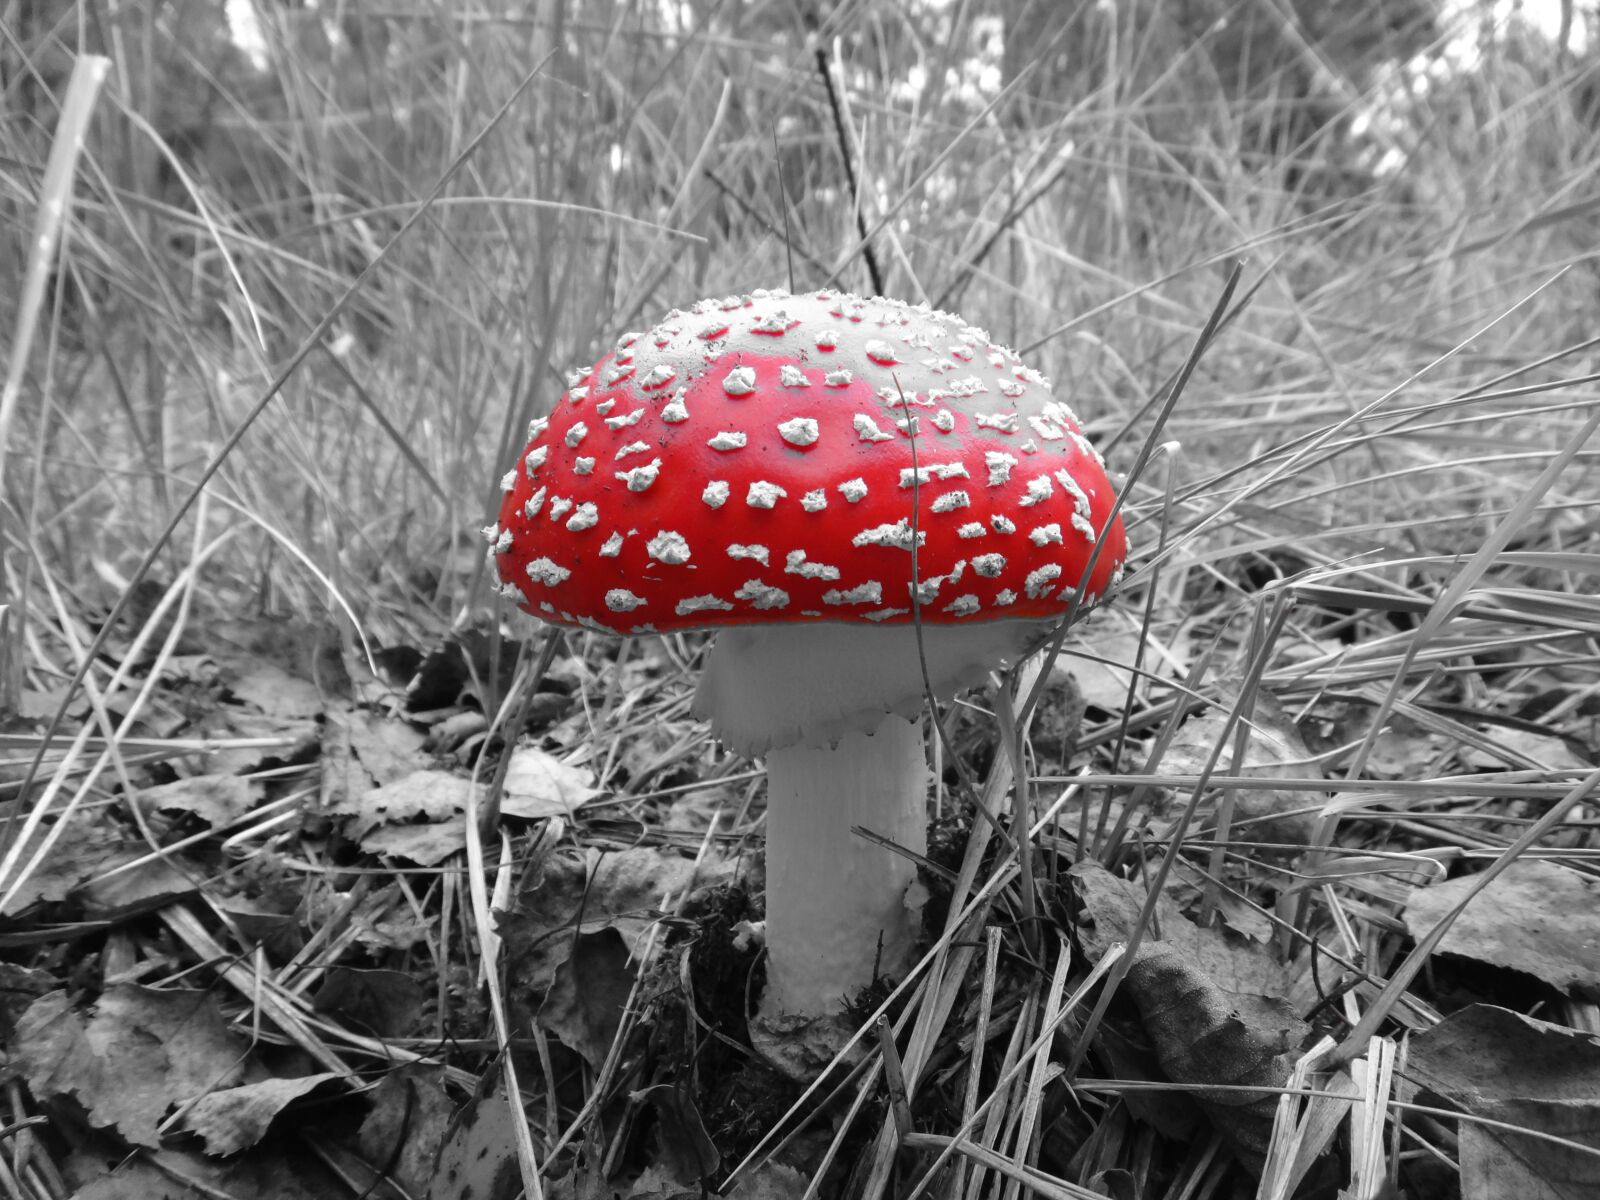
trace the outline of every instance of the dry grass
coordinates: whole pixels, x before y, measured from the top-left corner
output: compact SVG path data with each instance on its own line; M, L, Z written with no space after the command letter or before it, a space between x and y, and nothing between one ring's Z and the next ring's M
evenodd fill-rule
M0 275L24 275L40 209L62 190L46 169L79 48L109 57L49 287L5 295L0 327L15 329L6 398L0 591L8 730L8 897L48 862L50 817L95 806L135 824L142 768L195 750L147 719L187 631L203 639L218 614L252 611L336 624L346 651L437 643L449 630L521 620L495 610L475 536L527 423L614 334L694 298L779 283L884 291L961 310L1065 383L1125 488L1133 560L1120 603L1066 642L1083 678L1097 638L1121 633L1140 655L1119 705L1096 689L1067 756L1039 749L1040 730L1066 707L1057 673L1035 697L1016 681L943 714L985 804L1031 830L1005 846L978 820L950 859L949 915L915 972L863 1027L861 1056L817 1135L785 1124L749 1151L749 1171L779 1144L863 1196L1093 1195L1120 1171L1152 1197L1292 1196L1308 1177L1373 1197L1386 1179L1449 1195L1457 1118L1405 1117L1395 1048L1440 1015L1429 942L1404 935L1402 884L1470 864L1482 886L1529 854L1594 874L1594 773L1550 766L1524 736L1542 732L1595 755L1600 673L1593 305L1596 141L1589 61L1505 30L1476 67L1411 89L1323 56L1316 113L1299 121L1293 58L1272 87L1230 88L1220 38L1185 44L1160 20L1117 22L1132 6L1097 6L980 72L990 27L974 5L841 4L809 31L781 4L547 6L560 16L505 19L435 7L260 10L268 66L251 68L201 3L104 24L90 9L0 6ZM1201 918L1248 909L1300 984L1335 985L1316 1022L1327 1041L1267 1106L1258 1186L1223 1133L1166 1141L1129 1097L1157 1085L1120 1077L1097 1039L1167 881L1183 878ZM610 798L563 831L578 846L654 845L729 855L759 842L748 765L717 760L684 712L699 646L685 638L619 653L586 637L567 647L586 713L558 751L593 767ZM274 973L238 950L204 904L160 918L206 981L235 989L230 1008L342 1075L356 1062L438 1060L468 1083L515 1034L489 915L547 829L508 836L472 821L467 875L399 872L441 975L493 980L472 1044L447 1052L320 1022L307 1007L311 959ZM647 1082L621 1050L645 1004L638 996L610 1061L582 1079L582 1099L523 1075L522 1170L607 1145L606 1107ZM1149 885L1131 943L1092 962L1071 942L1069 866L1088 859ZM234 863L271 851L317 783L306 767L286 772L273 804L223 831ZM1281 712L1308 738L1310 755L1253 780L1230 771ZM652 825L667 800L701 788L728 802L716 830ZM524 694L487 682L482 746L519 722ZM1000 730L1031 727L1020 787ZM1553 1019L1594 1030L1593 1005L1552 1000ZM65 1195L36 1163L10 1194ZM1185 747L1185 722L1205 716L1206 742ZM1445 31L1417 48L1441 63Z

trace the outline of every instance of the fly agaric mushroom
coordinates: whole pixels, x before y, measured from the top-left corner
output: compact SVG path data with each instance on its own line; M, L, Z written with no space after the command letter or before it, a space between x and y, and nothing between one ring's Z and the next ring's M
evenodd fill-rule
M927 684L941 700L1030 651L1081 590L1086 604L1102 599L1119 579L1127 545L1102 461L1048 381L979 329L931 308L834 292L757 291L675 310L647 333L628 333L593 368L575 370L550 415L533 421L528 448L504 479L499 522L485 530L506 596L545 621L619 634L719 629L694 705L729 749L766 759L767 984L762 1016L808 1020L835 1014L845 995L908 966L918 929L912 861L850 831L859 825L918 855L925 850L927 771L918 720Z

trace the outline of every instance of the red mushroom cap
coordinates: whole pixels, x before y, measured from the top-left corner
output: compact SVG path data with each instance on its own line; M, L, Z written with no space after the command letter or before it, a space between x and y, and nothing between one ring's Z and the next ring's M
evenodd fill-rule
M1049 382L978 328L923 306L833 292L758 291L673 312L646 334L629 334L591 369L576 371L550 416L534 420L529 445L505 479L499 522L485 531L507 595L545 620L621 633L661 632L713 626L796 622L911 623L913 499L921 621L930 624L965 624L997 619L1047 619L1063 613L1085 574L1097 539L1105 542L1084 592L1089 603L1101 598L1120 576L1127 549L1120 517L1107 525L1115 498L1102 462Z

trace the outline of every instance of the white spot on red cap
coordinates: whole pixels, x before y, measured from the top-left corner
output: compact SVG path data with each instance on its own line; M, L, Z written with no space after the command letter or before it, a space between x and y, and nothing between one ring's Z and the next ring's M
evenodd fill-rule
M979 611L980 605L978 597L974 594L968 593L957 597L945 606L945 611L957 616L969 616Z
M806 552L802 550L793 550L786 556L785 573L798 575L803 578L835 581L839 579L841 573L838 567L816 562L808 562Z
M990 518L991 525L996 532L1004 534L1010 534L1015 532L1017 527L1014 522L1002 514L993 514Z
M586 386L578 386L570 389L568 393L569 402L574 405L580 404L587 398L590 389Z
M778 424L777 428L783 440L791 445L798 447L807 447L816 443L819 436L819 425L817 419L806 417L795 417Z
M595 404L595 411L603 416L607 415L615 408L617 401L615 397L612 397Z
M753 333L775 336L780 336L800 323L798 319L790 318L784 310L780 309L774 311L759 318L750 326Z
M583 383L592 374L592 367L580 367L567 372L566 381L569 389L574 388Z
M559 565L547 557L540 557L529 562L526 567L526 573L530 580L549 586L555 586L570 577L572 571Z
M596 504L592 502L584 502L578 506L566 523L566 528L570 531L579 532L591 528L598 523L598 510Z
M668 403L661 409L661 419L668 423L681 423L689 420L689 413L684 401L687 389L679 389Z
M575 475L587 475L593 472L596 460L594 457L582 456L574 459L572 468Z
M996 594L996 604L1000 606L1008 606L1014 604L1017 598L1017 594L1012 589L1004 589Z
M614 458L619 460L630 454L643 452L647 452L652 448L650 443L646 441L634 441L625 444L615 452Z
M893 440L893 435L886 432L879 427L870 415L858 413L853 417L853 427L860 440L866 442L876 442Z
M757 544L744 544L734 543L727 546L727 553L730 558L755 560L764 566L770 566L768 546Z
M755 508L770 509L774 508L778 499L787 496L786 490L773 482L757 479L749 484L746 501L748 507Z
M662 464L661 458L657 457L651 463L620 472L614 472L614 477L625 484L630 492L644 492L657 480Z
M931 418L931 422L939 432L947 434L954 431L956 423L954 414L948 408L939 408Z
M1054 522L1035 527L1029 533L1029 539L1035 544L1041 547L1050 544L1064 544L1060 523Z
M701 326L696 335L702 340L711 341L722 337L728 333L729 329L728 323L720 319L714 319Z
M736 598L752 602L754 607L759 610L769 610L788 606L790 599L789 594L779 588L767 585L758 580L748 580L734 594Z
M988 483L990 487L1001 486L1009 481L1011 471L1019 461L1013 456L1002 451L985 451L985 462L989 472Z
M646 550L649 556L669 565L681 565L688 562L691 556L691 549L685 538L676 531L665 530L658 532L647 544Z
M1005 557L999 552L975 556L972 560L973 570L980 576L987 578L998 578L1003 571L1006 563Z
M639 380L641 388L647 391L656 390L669 385L676 377L676 372L672 367L665 364L656 364Z
M732 604L714 595L708 594L685 598L675 605L675 613L679 616L687 616L699 612L711 610L718 611L728 611L734 608Z
M818 512L824 510L827 506L827 497L825 489L818 488L807 491L801 498L801 506L807 512Z
M913 540L911 524L908 519L902 518L893 524L882 524L862 530L853 536L852 545L858 547L873 545L893 547L907 550L911 549ZM919 548L926 542L926 532L916 531L916 544Z
M604 602L609 610L616 612L627 612L632 611L646 604L646 600L626 589L618 588L606 591Z
M1028 416L1028 423L1043 441L1063 440L1066 435L1060 428L1038 415Z
M540 445L529 450L524 461L524 470L530 479L535 478L537 470L547 461L549 449L548 445Z
M880 365L895 365L899 360L895 349L889 342L879 339L871 339L865 344L864 351L868 358Z
M991 429L1004 434L1013 434L1017 432L1018 426L1018 414L1014 411L991 413L973 413L973 420L977 428L984 429Z
M958 461L947 463L933 463L916 468L901 468L898 486L908 489L918 485L926 485L934 478L945 480L956 478L968 478L969 474L964 463Z
M802 370L793 364L783 364L780 368L780 383L782 387L798 388L810 386L810 382Z
M600 556L607 557L617 557L620 553L624 543L623 535L614 531L602 545L599 551Z
M825 386L836 388L846 388L853 382L853 374L849 369L840 369L827 372L824 379Z
M838 485L838 489L848 502L853 504L858 502L868 494L868 487L864 479L857 476Z
M629 427L639 422L645 414L646 409L640 408L618 417L607 417L605 421L607 427L614 431Z
M746 433L739 431L720 431L708 440L707 444L712 448L719 451L730 451L744 448L749 440Z
M521 589L514 584L507 582L500 584L495 590L498 595L505 599L519 602L524 598Z
M1051 585L1062 573L1062 567L1054 563L1048 563L1029 573L1024 582L1026 593L1030 599L1040 599L1051 590Z
M945 513L970 505L970 495L964 490L955 490L941 495L935 499L930 510L935 513Z
M985 536L988 532L980 522L969 522L960 526L957 531L958 538L971 539Z
M518 475L516 470L512 469L502 476L500 482L500 491L508 493L515 489L518 481Z
M572 498L556 496L552 496L548 512L549 519L553 522L559 521L567 511L573 507L574 502Z
M929 604L936 598L939 590L945 581L945 577L941 575L936 575L920 581L914 585L907 583L908 593L914 592L917 601L922 604Z
M604 385L608 387L614 386L629 379L635 372L634 366L630 363L617 363L608 369L604 377Z
M1040 475L1028 480L1026 487L1026 494L1018 500L1019 506L1030 507L1046 501L1054 492L1048 475Z
M726 394L733 397L744 397L752 394L757 390L756 373L752 366L738 366L731 369L723 380L723 389Z
M882 585L877 581L867 581L851 589L831 589L823 593L823 603L831 605L878 604L882 602Z
M566 445L570 448L574 448L588 435L588 428L585 422L579 421L569 427L565 435Z
M543 486L534 491L524 505L524 516L531 519L537 516L545 501L547 489Z
M528 429L528 440L532 441L543 433L548 426L549 422L547 417L535 417L530 421Z
M890 607L863 614L864 619L877 623L899 616L907 615L911 610L903 608L894 608Z
M1024 394L1026 390L1026 385L1018 381L1013 380L1001 384L999 389L1002 394L1009 398L1017 398Z
M715 480L708 483L702 493L702 500L709 506L713 508L720 508L730 497L730 486L727 481Z
M823 329L816 334L815 343L820 350L827 351L833 351L837 347L839 335L837 331L832 329Z

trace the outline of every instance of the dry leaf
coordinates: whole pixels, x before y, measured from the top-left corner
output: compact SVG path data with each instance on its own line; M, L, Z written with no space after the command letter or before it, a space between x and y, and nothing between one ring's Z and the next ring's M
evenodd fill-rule
M500 1072L495 1071L488 1089L472 1099L461 1110L440 1151L438 1161L427 1196L429 1200L511 1200L522 1192L514 1128L514 1115L505 1096Z
M1425 1100L1434 1096L1469 1113L1573 1141L1600 1150L1600 1038L1489 1005L1474 1005L1448 1017L1433 1029L1411 1037L1407 1072L1421 1084ZM1475 1122L1460 1122L1462 1200L1591 1200L1600 1194L1600 1157Z
M206 774L179 780L172 783L140 790L134 800L145 812L188 812L212 828L219 828L233 824L252 810L256 803L254 788L249 780L235 775Z
M442 1067L409 1063L385 1074L371 1095L372 1108L359 1130L359 1144L363 1154L372 1165L385 1170L413 1196L423 1196L434 1173L435 1162L444 1141L454 1107L442 1085L444 1074Z
M1124 981L1162 1070L1174 1083L1219 1085L1218 1090L1198 1089L1192 1097L1246 1166L1259 1173L1277 1105L1276 1095L1221 1089L1244 1086L1268 1089L1281 1087L1289 1077L1293 1052L1308 1031L1283 998L1287 989L1283 970L1264 948L1191 923L1164 894L1157 903L1161 938L1148 929ZM1077 930L1080 943L1092 960L1098 960L1113 942L1128 942L1145 896L1135 884L1115 878L1096 862L1075 864L1070 873L1086 919Z
M505 778L501 809L507 815L528 819L570 815L601 792L593 787L595 777L593 771L564 764L546 752L531 746L520 746L512 753Z
M184 1116L184 1127L203 1138L207 1153L219 1156L231 1155L256 1144L266 1133L272 1121L286 1106L322 1085L342 1080L344 1076L334 1073L324 1073L290 1079L272 1079L214 1091L197 1099Z
M1600 883L1575 871L1543 860L1523 860L1511 864L1468 904L1445 935L1438 949L1443 952L1524 972L1563 990L1600 998ZM1476 876L1464 876L1412 891L1403 916L1408 930L1414 938L1423 938L1476 885Z
M1237 731L1226 733L1226 744L1215 768L1215 776L1235 775L1253 779L1285 777L1322 778L1322 770L1292 720L1270 693L1258 692L1249 719L1249 734L1241 767L1233 769ZM1288 842L1300 845L1308 843L1318 817L1311 809L1322 801L1321 794L1298 789L1237 788L1234 794L1233 823L1250 822L1241 836L1246 840ZM1158 766L1162 772L1184 775L1200 775L1209 761L1217 741L1225 736L1228 714L1212 709L1184 723Z
M12 1043L13 1060L37 1098L73 1096L84 1106L93 1125L113 1127L130 1141L150 1148L159 1145L157 1126L170 1106L238 1080L246 1045L227 1028L212 993L202 990L149 988L120 983L104 990L89 1019L73 1008L65 992L51 992L30 1006L19 1022Z

